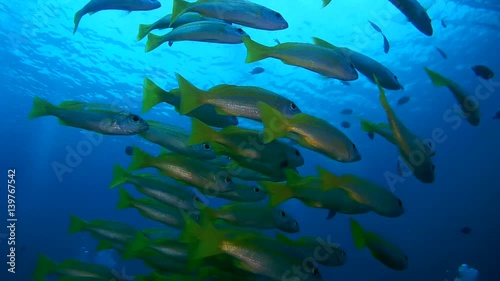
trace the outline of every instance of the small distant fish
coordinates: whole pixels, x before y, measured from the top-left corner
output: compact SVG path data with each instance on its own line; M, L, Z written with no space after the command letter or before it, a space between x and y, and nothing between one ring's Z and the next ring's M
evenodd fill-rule
M398 100L397 105L403 105L409 102L410 101L410 97L409 96L405 96L403 97L402 97Z
M375 136L374 132L368 132L367 134L370 139L373 140Z
M464 227L460 229L460 233L461 231L463 234L467 234L466 235L471 233L472 229L469 227Z
M494 76L494 72L490 69L487 67L483 65L477 65L472 67L473 72L478 76L486 80L492 79Z
M497 111L495 115L494 115L492 119L500 119L500 111Z
M374 23L370 21L368 21L373 28L378 32L382 33L382 31L380 27Z
M249 73L253 75L262 73L266 70L264 68L260 67L256 67Z
M341 111L341 114L348 115L349 115L353 113L353 110L351 109L345 109Z
M445 18L444 18L442 19L441 20L441 24L444 29L445 27L446 29L447 25L445 21Z
M274 39L274 42L279 45L280 44L281 44L279 40L278 39Z
M350 128L351 126L351 124L349 122L345 121L344 120L341 124L342 127L345 128Z
M125 153L130 156L132 156L133 152L133 147L131 146L127 146L125 149Z
M388 53L390 49L390 45L388 40L384 34L381 35L383 35L384 43L384 52L387 54Z
M437 47L435 47L436 49L444 59L447 59L448 58L446 53L444 51Z
M83 8L76 12L74 16L74 27L73 34L75 34L77 30L80 21L83 16L87 14L93 14L100 11L105 10L122 10L131 12L132 11L144 11L157 9L161 7L161 3L157 0L119 0L121 1L113 0L92 0L83 7Z
M387 53L388 53L390 49L390 45L388 40L385 35L382 31L380 27L374 23L370 21L368 21L373 28L378 32L382 34L384 42L384 52Z

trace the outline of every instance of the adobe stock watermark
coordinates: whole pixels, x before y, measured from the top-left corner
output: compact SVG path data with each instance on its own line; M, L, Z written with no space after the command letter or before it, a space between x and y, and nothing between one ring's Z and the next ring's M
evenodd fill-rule
M488 100L495 91L500 87L500 83L492 80L484 80L478 78L479 83L476 87L473 95L469 95L465 101L463 107L456 102L449 108L443 112L442 117L443 121L450 127L446 128L436 127L431 131L430 138L424 139L423 141L428 143L437 150L438 145L444 144L449 138L447 131L448 130L456 131L463 127L464 124L471 126L466 120L470 114L465 112L472 112L479 109L480 103ZM406 169L402 170L401 175L388 170L384 173L384 177L388 186L393 193L395 191L396 185L404 183L407 179L413 175L412 168L406 165ZM413 157L410 157L410 166L417 167L422 164L424 157L425 149L423 147L417 151L411 151ZM404 163L402 157L398 155L398 160L400 163ZM450 91L447 89L441 89L444 91Z
M115 269L112 269L111 273L113 276L113 278L108 281L133 281L136 279L135 276L129 275L126 272L126 267L122 267L121 272L119 272Z
M340 248L340 245L331 241L331 235L327 235L326 240L320 237L316 238L317 245L312 252L310 256L305 257L301 262L302 263L293 266L282 274L281 281L289 281L306 280L312 275L316 276L320 276L320 273L318 267L320 263L325 263L329 259L336 253L332 248Z

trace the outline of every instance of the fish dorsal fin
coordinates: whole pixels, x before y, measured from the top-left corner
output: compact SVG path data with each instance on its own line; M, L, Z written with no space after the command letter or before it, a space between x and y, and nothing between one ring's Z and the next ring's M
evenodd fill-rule
M337 49L340 48L330 43L325 40L321 39L317 37L312 37L315 45L320 46L326 48L333 49Z

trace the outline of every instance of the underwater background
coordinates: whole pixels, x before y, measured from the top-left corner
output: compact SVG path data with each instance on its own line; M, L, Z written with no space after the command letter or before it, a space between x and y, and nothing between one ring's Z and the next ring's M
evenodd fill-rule
M261 87L278 93L294 101L304 111L324 119L340 128L341 122L348 121L353 125L344 131L356 144L363 158L355 163L336 162L314 152L299 148L307 163L298 169L302 176L316 174L316 166L322 166L338 174L352 173L372 180L392 190L405 204L405 214L397 218L385 218L371 213L354 216L363 226L380 234L403 248L409 258L408 270L397 272L385 267L370 256L369 250L356 250L353 244L347 215L338 214L331 220L326 220L327 210L308 208L294 198L281 206L298 219L302 231L288 237L297 238L302 236L329 237L341 244L348 255L348 262L340 267L320 267L324 280L413 281L454 279L459 265L465 263L479 270L479 281L500 280L499 212L500 182L498 178L500 153L500 121L492 118L500 108L500 82L497 77L489 81L479 80L469 68L482 63L499 72L500 6L499 1L421 1L433 21L434 34L431 38L421 34L388 1L336 0L324 9L320 0L291 0L253 1L280 12L290 25L286 30L268 31L244 28L252 39L266 45L274 45L275 38L282 42L310 42L313 36L356 50L377 60L392 70L405 87L403 91L387 91L388 98L399 117L415 134L431 139L434 129L442 129L446 135L445 141L436 145L436 181L431 184L423 184L411 176L391 185L385 179L386 172L397 173L398 150L379 136L372 140L361 130L357 116L376 122L386 122L386 117L378 99L378 87L362 76L347 87L337 80L322 78L317 74L270 59L250 64L245 63L246 50L243 44L227 45L196 42L177 42L171 47L164 45L152 52L144 53L144 41L136 42L137 27L142 23L151 23L172 11L172 1L163 0L161 9L145 12L104 11L84 17L76 34L72 34L74 13L86 4L86 0L0 1L0 79L2 87L1 163L3 174L9 169L16 169L16 274L7 273L7 228L0 227L2 270L0 280L30 280L39 253L43 253L57 261L70 258L107 263L122 275L146 274L150 270L137 260L124 262L113 251L95 252L96 241L87 233L67 234L70 214L88 220L101 219L123 221L140 228L162 226L143 217L135 209L117 210L118 190L109 188L114 163L127 167L131 158L123 152L127 146L136 145L156 156L161 148L136 136L105 136L68 172L59 177L52 167L54 162L65 164L69 151L88 138L81 129L59 125L54 117L26 120L35 95L56 104L68 100L113 104L127 108L145 118L190 128L189 118L179 115L172 106L160 105L141 115L143 79L148 77L167 90L177 87L176 72L203 90L222 83ZM482 84L491 94L480 105L482 121L478 127L472 127L464 121L459 125L446 121L442 115L456 103L448 90L434 87L425 72L424 66L440 72L472 92ZM391 51L385 55L380 35L369 25L368 20L378 23L391 44ZM2 187L1 204L3 218L7 218L7 189ZM259 129L262 125L251 121L242 121L239 126ZM396 107L397 100L404 95L412 97L409 103ZM266 71L256 76L248 73L258 65ZM444 50L449 57L445 61L434 47ZM340 114L345 107L354 110L352 115ZM459 231L465 226L473 230L467 235ZM445 29L439 22L445 18L447 25Z

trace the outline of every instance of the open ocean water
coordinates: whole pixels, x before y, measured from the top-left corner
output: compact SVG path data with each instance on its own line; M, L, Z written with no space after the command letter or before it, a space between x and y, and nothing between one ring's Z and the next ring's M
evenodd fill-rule
M433 36L427 36L417 30L389 1L335 0L323 9L321 0L257 0L253 1L279 12L288 23L288 29L269 31L238 25L255 41L267 46L290 42L312 43L312 37L318 37L338 46L347 47L375 59L396 74L404 90L386 90L388 100L400 120L416 135L433 141L436 154L432 158L435 168L435 180L429 185L404 172L398 177L399 149L378 135L371 140L361 128L359 117L375 123L387 123L387 117L381 105L377 86L360 73L358 79L346 83L270 58L246 64L247 50L244 44L224 44L185 41L162 45L149 53L144 50L146 40L136 41L139 24L149 24L172 12L172 0L160 0L162 7L148 11L103 11L83 17L75 34L73 16L88 2L84 0L0 1L0 79L2 86L1 169L4 179L0 201L2 219L0 229L1 281L32 281L39 256L43 254L58 263L70 259L106 265L118 280L137 280L135 276L156 271L138 259L124 261L116 250L96 251L97 240L86 232L68 234L71 214L90 222L95 219L124 222L138 229L167 227L143 216L136 209L117 210L118 188L110 189L114 164L129 167L132 158L125 151L128 146L136 146L154 155L161 153L161 147L136 135L124 136L101 135L82 129L59 124L56 117L27 118L36 96L55 104L67 101L109 104L139 115L146 120L154 120L191 130L190 118L179 114L174 107L163 103L142 114L144 78L149 78L167 91L178 87L177 73L204 91L221 84L259 87L275 92L293 101L304 112L327 121L338 128L355 143L362 158L357 162L341 163L294 143L306 162L297 169L301 176L315 176L318 165L338 175L351 174L368 179L390 191L404 202L404 214L395 218L383 217L372 212L358 215L339 214L327 221L328 210L308 207L295 198L279 206L299 222L300 232L285 235L293 239L307 236L335 241L347 254L347 262L341 266L331 267L320 265L322 280L343 281L453 281L457 276L457 268L464 263L480 271L478 281L500 281L499 165L500 119L493 118L500 109L500 79L496 76L488 80L476 76L470 67L483 64L499 74L500 4L497 0L464 0L420 1L432 20ZM349 223L352 216L367 230L373 231L400 247L408 257L408 267L401 272L388 268L374 258L368 249L356 250ZM457 103L449 89L435 87L425 72L424 66L440 73L461 85L480 105L481 123L474 127L464 119L451 114ZM239 117L239 127L262 130L262 123ZM377 24L390 44L390 51L385 54L383 37L369 22ZM210 207L216 208L230 201L211 197L208 202ZM145 197L128 184L124 188L135 197ZM411 98L404 105L396 105L402 96ZM256 66L263 68L265 72L251 75ZM154 30L153 34L164 34L171 30ZM263 231L271 237L280 230ZM341 114L346 109L352 110L352 114ZM53 275L46 280L58 280Z

